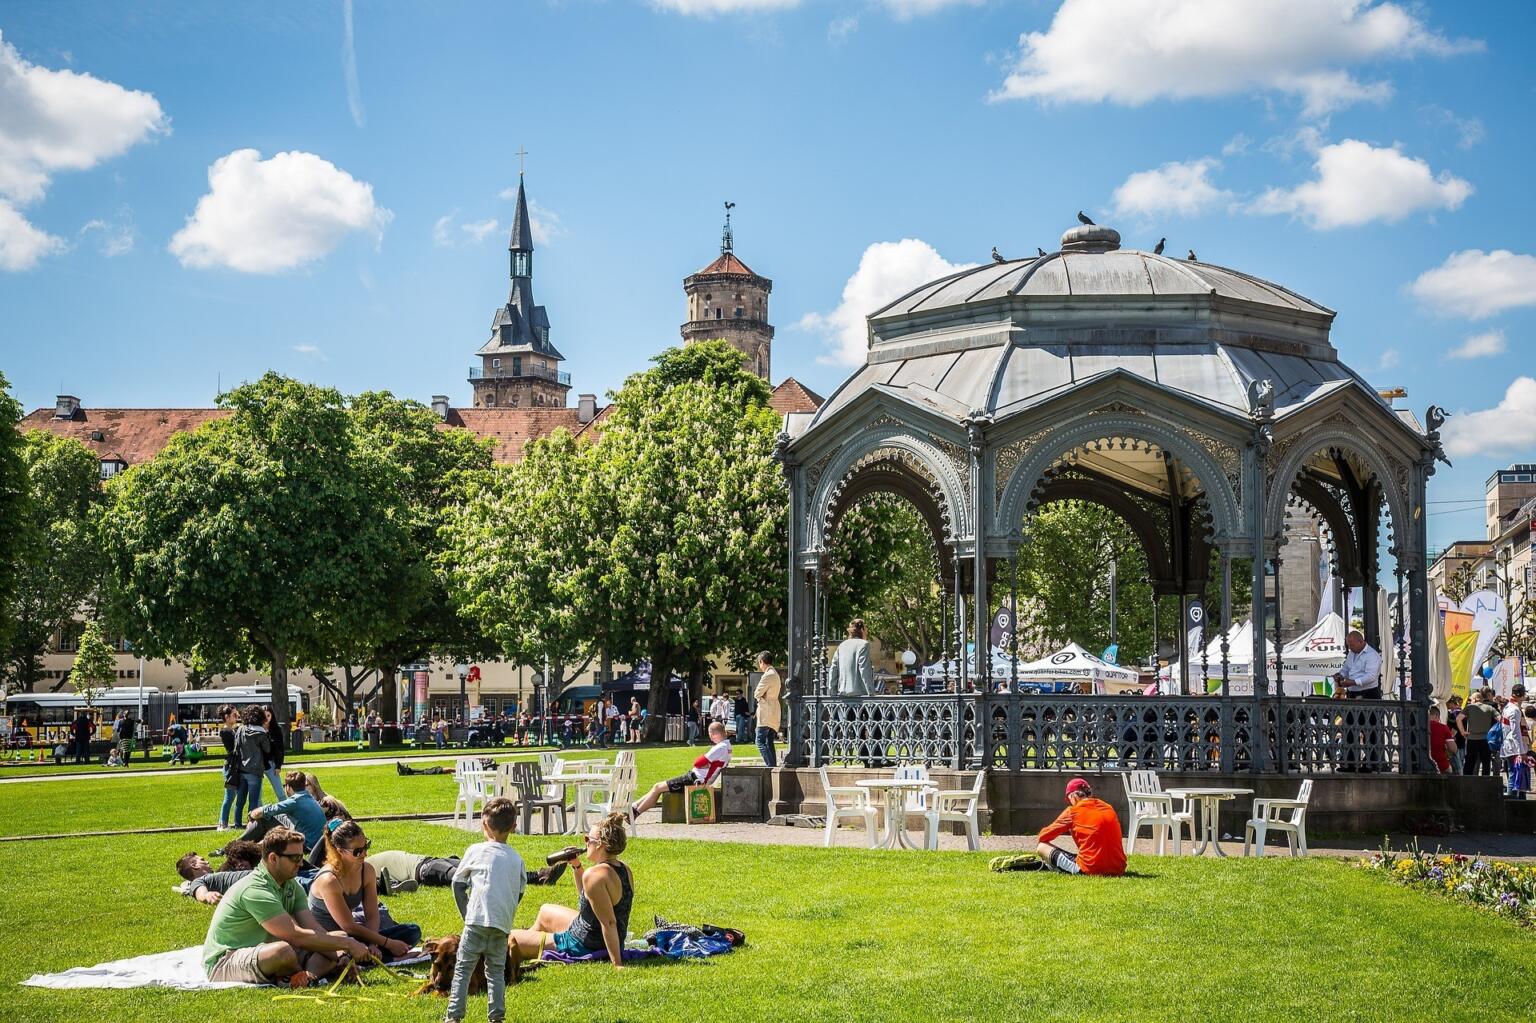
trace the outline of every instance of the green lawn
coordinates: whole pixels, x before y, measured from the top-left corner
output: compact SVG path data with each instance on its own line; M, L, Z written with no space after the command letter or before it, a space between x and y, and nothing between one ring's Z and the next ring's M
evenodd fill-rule
M44 782L21 782L0 786L0 836L60 834L216 823L223 792L220 774L206 772L137 777L110 777ZM355 816L453 810L455 789L451 776L399 777L392 763L316 771L325 790L343 801ZM642 748L637 755L640 785L647 788L657 780L682 773L702 751L696 746ZM570 756L612 759L616 751L572 751ZM737 746L737 753L745 756L756 747ZM272 797L269 786L263 796Z
M988 872L985 854L933 854L665 841L641 837L625 855L637 878L634 930L644 932L652 915L738 926L749 935L748 949L701 964L653 964L615 974L606 966L553 967L538 972L509 994L509 1020L860 1020L1243 1020L1498 1021L1529 1018L1531 996L1525 973L1536 939L1504 920L1408 890L1339 862L1319 859L1212 860L1132 858L1137 876L1111 880ZM200 943L211 910L170 892L174 856L194 845L181 835L0 843L0 984L7 988L6 1020L297 1020L440 1020L445 1006L438 1000L397 998L324 1007L272 1002L272 992L48 991L14 986L29 974ZM376 846L445 854L461 851L468 837L431 823L379 823L369 829ZM396 917L421 923L430 936L459 930L451 896L443 888L390 899ZM532 890L517 916L525 924L543 901L575 902L568 878L556 888ZM529 862L565 841L535 835L516 840ZM485 1020L483 998L470 1004L469 1019ZM396 981L383 989L404 994L408 986Z

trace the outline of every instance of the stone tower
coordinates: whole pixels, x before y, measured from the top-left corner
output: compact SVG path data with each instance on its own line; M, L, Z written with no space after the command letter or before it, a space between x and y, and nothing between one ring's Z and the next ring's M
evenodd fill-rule
M730 218L731 203L727 203L725 227L722 236L721 255L712 263L684 280L684 288L687 301L687 321L680 327L684 342L723 338L747 356L746 368L766 380L770 378L773 328L768 321L768 296L772 288L772 281L755 273L734 255Z
M476 352L482 364L469 370L474 407L564 407L571 386L569 373L559 371L564 358L549 342L549 321L544 306L534 304L532 288L533 241L525 191L520 173L515 213L509 242L511 286L508 301L495 311L489 340Z

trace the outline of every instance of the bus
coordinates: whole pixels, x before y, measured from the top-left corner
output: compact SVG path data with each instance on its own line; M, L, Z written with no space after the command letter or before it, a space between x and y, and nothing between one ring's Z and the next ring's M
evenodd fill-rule
M130 710L147 726L151 741L161 741L172 719L185 724L194 740L219 751L217 708L226 702L239 710L254 704L267 705L272 702L271 685L252 685L214 689L166 692L152 687L125 686L109 688L97 694L91 702L91 711L96 721L95 741L113 741L111 725L121 711ZM71 725L77 713L88 706L84 698L76 693L19 693L4 697L4 734L8 742L46 748L72 744ZM306 712L306 693L294 686L289 691L291 722Z

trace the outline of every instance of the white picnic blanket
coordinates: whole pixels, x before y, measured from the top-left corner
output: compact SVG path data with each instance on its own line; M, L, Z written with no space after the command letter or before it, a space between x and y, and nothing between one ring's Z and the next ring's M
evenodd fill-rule
M52 974L36 974L21 982L27 986L62 989L165 987L181 990L204 990L256 986L237 982L213 982L206 977L203 966L203 948L198 946L130 958L88 967L78 967Z

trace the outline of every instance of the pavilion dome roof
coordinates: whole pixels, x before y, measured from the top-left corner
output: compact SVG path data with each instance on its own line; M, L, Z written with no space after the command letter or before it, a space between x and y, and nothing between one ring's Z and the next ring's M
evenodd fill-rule
M871 388L894 391L956 418L978 409L999 418L1039 403L1099 375L1119 370L1245 415L1251 382L1272 380L1279 414L1340 387L1358 387L1380 402L1373 388L1341 362L1328 337L1335 312L1282 286L1241 271L1204 262L1121 248L1117 231L1097 224L1067 230L1057 251L1024 259L1002 260L964 269L916 288L868 317L869 348L865 364L821 407L819 421Z

